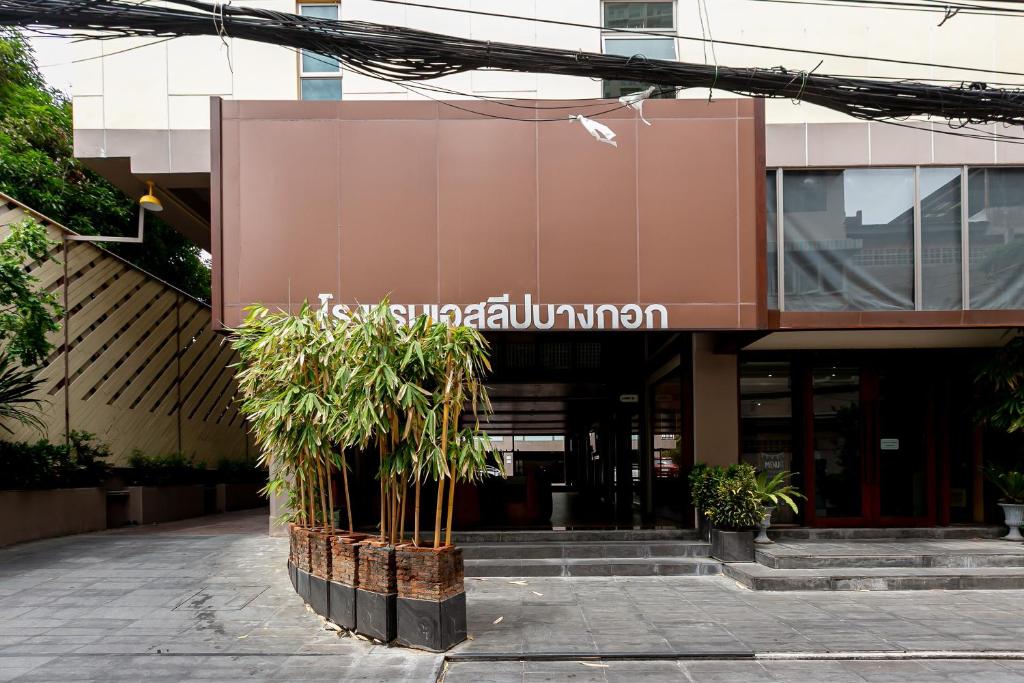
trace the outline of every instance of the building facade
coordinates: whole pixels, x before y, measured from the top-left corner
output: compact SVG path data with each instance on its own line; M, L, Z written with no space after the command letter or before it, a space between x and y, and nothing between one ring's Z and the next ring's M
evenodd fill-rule
M506 463L519 489L491 497L507 501L477 521L523 525L592 522L692 523L684 477L694 462L751 462L764 470L792 470L809 498L797 523L812 525L921 525L981 521L993 503L977 469L995 450L970 421L971 367L988 349L1004 344L1024 321L1024 148L1009 142L958 135L943 122L866 123L799 102L746 100L707 90L645 103L644 117L625 109L599 117L616 132L617 147L597 144L576 122L538 114L571 99L585 114L594 101L646 86L555 76L479 71L406 88L345 71L327 58L224 38L84 42L74 93L76 155L131 193L156 180L171 222L214 254L214 316L227 326L238 323L242 306L254 302L287 307L313 300L333 310L390 297L398 315L452 316L486 330L495 347L494 415L487 429L497 437L561 438L546 455ZM739 66L785 66L794 71L927 79L992 80L1024 63L1024 46L1011 35L1015 21L964 13L942 22L942 13L726 0L719 2L444 2L456 12L367 0L337 4L260 2L260 6L330 18L361 19L481 39ZM548 491L584 504L547 511Z

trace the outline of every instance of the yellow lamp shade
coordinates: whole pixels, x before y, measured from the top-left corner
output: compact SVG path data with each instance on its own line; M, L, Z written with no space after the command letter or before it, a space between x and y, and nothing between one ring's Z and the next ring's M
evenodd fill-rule
M152 181L147 181L148 192L139 199L139 203L142 208L149 211L158 212L162 211L163 207L161 201L154 195L154 185Z

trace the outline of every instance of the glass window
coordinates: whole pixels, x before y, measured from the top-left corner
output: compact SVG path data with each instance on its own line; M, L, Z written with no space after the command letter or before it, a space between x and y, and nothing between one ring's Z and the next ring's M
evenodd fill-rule
M674 27L672 2L605 2L604 7L604 24L605 28L626 29L670 29Z
M820 366L813 369L813 380L815 511L818 518L860 517L863 513L862 507L861 470L862 465L861 440L860 378L858 367Z
M337 60L331 57L307 51L300 50L300 97L304 100L340 100L342 95L341 66ZM339 19L339 6L335 4L310 4L299 6L300 14L307 17L335 20Z
M913 249L914 169L850 169L843 171L787 171L783 179L785 308L792 311L890 310L913 310Z
M778 297L778 269L777 246L777 206L776 171L768 171L766 179L767 267L767 308L777 310L779 306Z
M301 84L301 99L306 100L340 100L342 95L342 86L340 78L303 78Z
M972 309L1024 309L1024 278L1021 274L1024 261L1024 168L980 168L970 170L968 179L970 301Z
M639 37L637 38L606 38L604 53L628 57L635 56L641 56L649 59L676 60L675 38L653 38Z
M920 168L920 190L921 234L922 308L926 310L958 310L962 309L961 210L961 171L956 168Z
M611 29L650 32L650 36L642 35L631 36L627 34L610 32L604 37L603 44L604 53L628 57L641 56L648 59L677 60L675 38L664 33L673 31L675 26L672 2L605 2L604 7L604 28ZM645 82L610 80L603 83L603 97L614 99L627 94L644 91L653 84ZM666 88L652 97L659 98L674 98L676 94L675 88Z
M775 474L779 472L799 470L793 463L793 441L792 394L789 361L762 361L742 361L740 370L741 461L752 465L760 472ZM780 505L775 512L777 523L791 523L794 519L792 510ZM795 474L794 483L802 487L799 477Z

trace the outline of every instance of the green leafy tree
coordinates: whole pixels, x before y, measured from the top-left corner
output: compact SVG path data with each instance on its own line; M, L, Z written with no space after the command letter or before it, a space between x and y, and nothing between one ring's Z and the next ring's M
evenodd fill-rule
M134 201L98 175L87 169L74 157L71 103L64 94L48 87L38 70L30 45L17 29L0 27L0 191L81 234L134 235L137 230L137 209ZM199 249L167 224L152 216L147 216L145 242L141 244L115 244L109 249L150 273L203 300L209 300L210 273L201 260Z
M1024 431L1024 335L1018 334L1005 345L994 352L981 367L976 377L975 383L978 393L976 420L980 423L1009 434Z
M60 329L59 320L63 312L57 294L40 289L38 279L26 268L26 264L43 262L51 259L49 252L55 244L47 238L45 227L28 219L10 226L10 232L0 244L0 420L17 422L42 431L44 427L36 412L41 402L36 393L40 383L35 378L35 366L43 362L53 348L46 335ZM0 421L0 428L8 432L14 432Z

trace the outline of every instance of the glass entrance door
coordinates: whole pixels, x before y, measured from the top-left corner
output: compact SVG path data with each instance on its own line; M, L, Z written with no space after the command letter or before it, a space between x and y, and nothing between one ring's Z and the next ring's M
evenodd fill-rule
M819 364L810 369L808 436L811 478L808 493L808 522L818 526L905 525L924 525L934 523L934 466L928 454L932 449L926 439L928 395L922 389L923 383L913 369L856 363Z
M875 397L877 420L872 433L873 465L870 486L876 499L872 507L882 525L908 525L934 523L933 507L928 494L933 488L934 468L929 467L926 412L927 399L922 400L922 388L927 385L912 374L883 369L875 378L877 393Z

